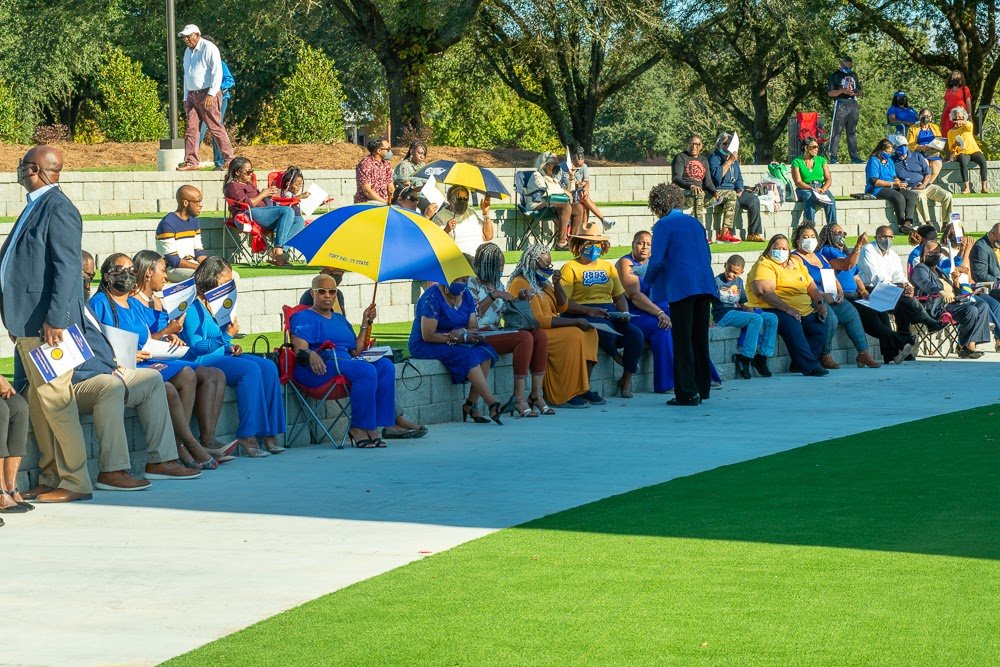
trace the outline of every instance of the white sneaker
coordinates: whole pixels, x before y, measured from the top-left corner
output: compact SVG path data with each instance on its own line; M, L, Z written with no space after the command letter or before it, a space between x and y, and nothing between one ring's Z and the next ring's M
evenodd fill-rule
M602 222L603 227L606 232L616 225L615 221L605 218Z

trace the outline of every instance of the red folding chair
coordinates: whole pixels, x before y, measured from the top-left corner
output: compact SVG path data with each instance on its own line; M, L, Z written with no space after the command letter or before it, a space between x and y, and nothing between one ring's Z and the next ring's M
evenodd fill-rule
M273 232L263 229L253 218L253 209L248 203L228 198L225 198L228 214L223 223L222 256L232 263L242 262L256 267L264 262L272 246ZM227 238L234 249L227 254ZM256 176L252 173L251 180L256 188Z
M296 354L291 344L290 321L295 314L310 307L304 305L282 306L282 331L284 335L284 343L278 351L279 382L286 387L286 414L289 414L287 407L288 390L294 395L301 409L287 431L286 442L294 442L294 437L303 426L309 427L310 444L321 444L326 438L338 449L344 448L350 432L350 422L348 410L350 404L349 395L350 383L341 373L335 356L333 360L337 374L324 384L316 387L305 387L296 382L294 375L296 363ZM335 407L336 412L328 428L319 413L322 407L332 403ZM330 432L342 418L347 422L343 437L339 440ZM320 349L335 349L334 345L328 341ZM317 428L323 434L317 440Z

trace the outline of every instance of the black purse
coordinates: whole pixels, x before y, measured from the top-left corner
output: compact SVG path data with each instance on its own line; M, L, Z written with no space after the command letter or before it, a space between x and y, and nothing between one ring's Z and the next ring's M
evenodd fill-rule
M521 330L534 330L540 328L540 324L534 316L529 301L524 301L519 300L507 302L503 316L504 329Z

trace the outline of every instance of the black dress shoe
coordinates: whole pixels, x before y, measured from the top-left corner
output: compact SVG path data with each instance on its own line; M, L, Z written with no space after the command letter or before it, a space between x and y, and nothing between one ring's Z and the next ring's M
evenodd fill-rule
M769 369L767 363L767 357L758 353L753 359L752 362L754 368L761 377L772 377L772 373Z
M700 395L695 397L687 399L682 399L674 398L667 400L667 405L676 406L696 406L700 405L701 401Z
M829 374L829 370L821 367L818 367L804 374L807 376L820 377L825 376Z
M753 360L738 353L732 356L732 358L736 368L737 375L743 379L751 379L750 363Z

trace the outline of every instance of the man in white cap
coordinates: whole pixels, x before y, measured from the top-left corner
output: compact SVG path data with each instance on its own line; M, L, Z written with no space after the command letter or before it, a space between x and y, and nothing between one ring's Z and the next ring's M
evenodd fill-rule
M199 168L198 145L200 123L205 123L220 149L226 166L233 157L232 145L221 121L220 105L223 74L221 56L215 44L201 38L200 30L197 25L189 24L178 34L187 46L183 57L184 77L183 93L186 119L185 142L185 162L177 168L182 171L195 170Z

